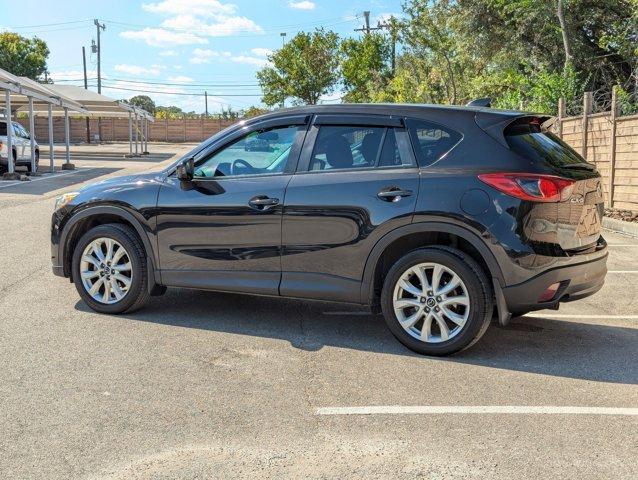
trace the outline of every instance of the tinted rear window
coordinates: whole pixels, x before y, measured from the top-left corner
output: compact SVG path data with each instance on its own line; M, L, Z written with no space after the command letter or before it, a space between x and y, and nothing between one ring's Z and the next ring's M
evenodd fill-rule
M5 123L0 123L0 135L5 136L7 135L7 124Z
M536 161L546 162L557 168L563 167L568 165L583 164L587 162L574 150L557 136L550 132L542 131L540 123L528 120L516 121L505 129L505 137L511 149L520 155L531 160Z

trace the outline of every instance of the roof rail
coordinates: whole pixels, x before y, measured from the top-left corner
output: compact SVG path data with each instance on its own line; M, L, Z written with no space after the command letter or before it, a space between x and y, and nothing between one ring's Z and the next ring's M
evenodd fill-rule
M481 107L491 108L491 98L487 97L483 97L485 98L481 98L475 99L467 103L466 106Z

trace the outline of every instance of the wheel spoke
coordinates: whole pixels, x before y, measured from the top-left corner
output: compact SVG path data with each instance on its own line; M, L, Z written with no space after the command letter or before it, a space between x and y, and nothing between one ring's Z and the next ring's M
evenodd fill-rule
M406 279L401 279L400 284L401 288L405 291L417 297L421 296L423 292Z
M444 271L441 265L437 264L436 263L433 267L432 280L432 289L435 293L439 292L439 287L441 279L441 277Z
M81 261L84 262L90 263L96 267L96 268L100 268L100 262L94 257L90 255L84 255L81 257Z
M129 288L131 284L131 280L130 278L120 274L116 274L112 277L116 280L118 280L123 283L126 289L128 289Z
M113 264L117 264L120 260L126 253L126 250L120 246L116 252L114 254L112 261Z
M421 285L421 290L425 292L426 291L430 289L430 286L424 271L419 265L418 265L412 268L412 270L418 278Z
M118 281L112 280L111 283L111 288L113 292L115 297L118 301L122 298L124 297L125 293L120 287L117 282Z
M442 310L445 316L450 320L457 325L461 327L465 324L466 320L466 316L458 314L444 307Z
M434 317L432 311L426 315L423 323L420 335L420 340L425 342L429 342L432 336L431 333L432 322Z
M95 277L99 275L100 272L97 270L89 270L82 272L82 274L81 275L83 279L87 280Z
M394 308L397 310L402 310L405 308L411 307L415 307L420 308L421 304L419 300L415 299L407 298L402 298L400 299L395 301L394 304Z
M114 243L112 239L107 238L105 241L107 249L106 248L105 260L110 261L112 260L113 255Z
M434 314L434 318L435 318L439 327L441 340L445 341L449 339L450 331L445 321L440 315L441 314Z
M422 311L418 310L418 311L403 320L400 321L402 326L407 329L412 327L419 319L422 315Z
M101 249L101 244L93 242L92 251L95 257L101 262L103 262L105 258L103 253Z
M111 282L109 281L104 281L104 287L105 285L102 302L103 301L105 303L109 303L111 299Z
M129 271L130 271L132 267L130 262L127 263L119 265L114 265L112 268L118 272Z
M88 291L88 292L91 296L95 297L99 291L101 286L103 285L105 280L104 277L101 277L92 285Z
M435 291L437 295L445 295L449 293L455 289L461 282L461 280L459 276L455 274L453 276L447 284L441 288L436 290Z
M461 295L459 296L447 297L441 302L439 302L439 306L444 307L448 306L449 305L459 305L468 306L469 304L469 300L467 296L465 295Z

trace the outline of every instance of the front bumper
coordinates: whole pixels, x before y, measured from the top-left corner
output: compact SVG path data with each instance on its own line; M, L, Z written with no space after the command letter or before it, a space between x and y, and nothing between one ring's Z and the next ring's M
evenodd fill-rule
M608 254L605 250L604 255L587 262L555 268L542 273L520 284L502 288L508 311L517 314L537 310L557 307L558 303L577 300L592 295L602 288L607 270L606 265ZM548 287L556 282L561 284L553 298L547 302L538 302L539 298Z

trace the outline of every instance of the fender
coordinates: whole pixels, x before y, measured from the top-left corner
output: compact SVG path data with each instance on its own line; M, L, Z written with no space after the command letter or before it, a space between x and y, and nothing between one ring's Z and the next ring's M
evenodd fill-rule
M371 304L374 294L374 274L379 259L387 247L393 242L406 235L423 232L439 232L452 234L462 238L470 243L481 255L489 268L491 277L500 284L505 283L502 271L494 255L485 242L478 234L464 226L437 219L433 221L425 221L409 224L395 229L383 236L376 244L369 255L365 267L361 287L361 297L362 303Z
M67 240L69 234L78 222L92 216L109 214L120 217L125 220L133 226L142 241L146 252L149 283L148 287L150 292L157 285L161 285L161 280L155 250L152 245L147 232L139 220L130 212L124 208L118 206L108 205L99 205L95 206L90 206L78 212L73 214L64 227L60 236L59 249L59 257L61 260L61 265L67 265L65 256Z

